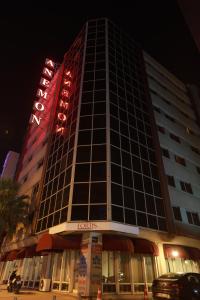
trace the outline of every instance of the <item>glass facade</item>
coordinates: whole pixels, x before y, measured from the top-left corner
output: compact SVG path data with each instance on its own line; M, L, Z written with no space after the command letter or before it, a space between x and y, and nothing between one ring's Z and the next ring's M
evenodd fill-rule
M79 129L76 162L75 168L74 187L72 205L72 211L71 220L107 220L107 187L106 166L107 162L106 149L106 66L106 50L105 20L100 20L96 22L89 22L88 27L86 44L85 61L82 92Z
M108 38L109 64L109 85L110 119L111 166L112 215L113 220L125 223L162 230L166 230L165 212L161 193L160 184L151 124L151 118L149 110L148 93L146 85L146 76L141 49L130 39L117 28L113 24L109 23Z
M67 220L67 216L69 203L69 199L74 146L75 134L77 122L77 117L81 76L81 72L83 52L83 47L84 29L77 38L65 56L64 62L61 66L62 72L62 79L59 83L59 98L54 120L54 128L51 139L46 169L44 176L44 181L38 218L36 231L41 231L61 223ZM71 82L68 91L65 87L67 82Z

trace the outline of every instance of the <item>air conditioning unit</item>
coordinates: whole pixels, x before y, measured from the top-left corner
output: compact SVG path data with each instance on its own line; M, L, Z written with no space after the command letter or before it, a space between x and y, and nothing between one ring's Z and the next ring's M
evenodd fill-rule
M50 291L51 279L47 278L41 278L40 280L39 287L39 291Z

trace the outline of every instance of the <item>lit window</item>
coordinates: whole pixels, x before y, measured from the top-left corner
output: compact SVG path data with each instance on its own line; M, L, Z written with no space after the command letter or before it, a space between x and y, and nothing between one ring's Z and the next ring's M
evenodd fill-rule
M186 129L187 134L194 135L194 133L188 126Z

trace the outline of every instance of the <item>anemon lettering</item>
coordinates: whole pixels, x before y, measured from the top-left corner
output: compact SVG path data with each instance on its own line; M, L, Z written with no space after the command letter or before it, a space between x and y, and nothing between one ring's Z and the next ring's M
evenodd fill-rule
M35 101L33 107L34 112L32 114L30 119L30 123L39 126L42 119L42 117L37 115L36 116L36 112L44 112L45 110L45 103L46 102L42 103L43 101L41 100L47 100L48 96L47 92L44 90L49 87L50 81L53 78L55 66L55 63L51 60L47 58L45 61L45 66L42 73L47 78L42 77L40 80L40 82L41 88L38 89L36 95L39 99L39 101Z

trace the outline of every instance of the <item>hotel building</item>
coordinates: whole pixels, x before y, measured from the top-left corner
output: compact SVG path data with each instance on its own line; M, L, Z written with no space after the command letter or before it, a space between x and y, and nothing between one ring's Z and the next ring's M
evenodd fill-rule
M200 246L199 234L200 230L199 214L200 210L200 142L199 111L196 107L199 100L197 87L185 85L146 53L127 35L107 19L98 19L87 22L64 57L63 61L60 65L47 60L40 84L44 89L39 89L27 133L16 176L18 181L22 184L20 192L30 196L30 213L32 217L31 225L25 229L21 224L12 240L5 239L1 247L0 279L6 281L11 270L17 266L22 276L24 286L45 291L50 289L82 296L96 296L98 287L102 288L103 298L127 298L142 299L145 283L150 293L153 279L163 273L170 271L192 271L199 272Z

